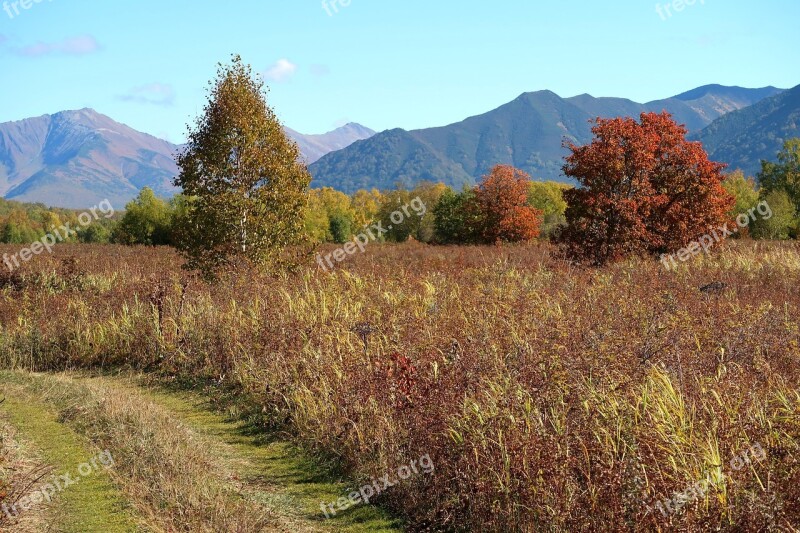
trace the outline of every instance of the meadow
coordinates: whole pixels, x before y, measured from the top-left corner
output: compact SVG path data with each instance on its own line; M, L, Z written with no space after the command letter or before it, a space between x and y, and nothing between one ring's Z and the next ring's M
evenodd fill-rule
M41 372L132 369L164 382L208 383L258 407L264 431L278 430L322 462L335 463L354 485L383 477L426 455L435 467L431 475L413 475L397 483L372 502L402 517L409 531L797 531L800 526L800 247L797 242L740 241L667 270L653 258L635 258L600 268L578 268L558 258L551 244L463 247L373 244L325 273L310 257L300 270L271 277L243 271L210 285L180 269L180 258L172 249L105 245L59 245L53 255L41 255L17 271L0 275L0 367Z

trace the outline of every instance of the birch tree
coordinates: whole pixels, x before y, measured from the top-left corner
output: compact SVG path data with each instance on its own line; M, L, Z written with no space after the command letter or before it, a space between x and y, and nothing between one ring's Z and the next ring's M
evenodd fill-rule
M288 138L274 112L267 103L263 82L236 54L229 65L219 65L216 79L209 82L209 97L203 113L189 130L187 146L176 159L181 172L175 181L187 197L186 209L178 223L178 247L187 259L187 266L211 276L220 269L246 262L262 268L285 264L288 254L286 248L302 240L306 194L311 178L300 158L298 146Z

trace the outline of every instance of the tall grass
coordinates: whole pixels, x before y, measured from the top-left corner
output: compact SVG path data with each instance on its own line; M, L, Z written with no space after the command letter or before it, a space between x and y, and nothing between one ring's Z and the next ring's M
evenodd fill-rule
M330 274L309 267L294 275L266 277L245 273L210 287L187 277L171 251L106 247L64 247L6 283L0 310L3 365L41 369L123 366L216 381L260 401L273 424L288 429L302 445L338 459L355 478L378 478L427 453L436 465L436 475L414 477L391 489L382 501L407 515L413 529L512 531L776 530L800 524L800 468L797 452L800 435L800 291L800 250L793 244L741 243L668 273L655 260L632 260L598 270L580 270L552 258L548 246L500 248L451 248L416 245L376 246ZM666 516L652 506L705 478L714 480L708 493ZM757 442L768 452L765 460L731 472L727 462ZM706 295L697 289L715 280L727 284L721 295ZM68 257L75 257L69 283L61 283Z

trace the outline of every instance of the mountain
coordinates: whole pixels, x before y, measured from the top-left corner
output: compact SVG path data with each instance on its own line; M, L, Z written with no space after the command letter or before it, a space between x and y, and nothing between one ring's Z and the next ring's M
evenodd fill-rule
M793 137L800 137L800 86L763 100L750 107L730 113L718 119L692 138L702 141L712 160L728 163L730 169L740 169L749 175L756 175L761 169L760 160L775 160L777 154L782 148L784 141Z
M375 135L376 132L357 123L350 123L344 126L327 133L319 135L305 135L297 132L289 128L285 128L287 133L298 145L307 163L310 164L315 162L328 153L345 148L356 141L367 139Z
M168 142L134 130L90 109L76 111L67 111L0 125L0 192L5 198L28 202L39 202L60 207L87 208L107 198L117 208L121 208L145 186L151 187L159 195L170 196L176 192L170 181L178 170L172 157L178 147Z
M799 135L800 87L785 92L777 88L750 89L709 85L660 101L641 104L623 98L596 98L586 94L564 99L549 91L529 92L494 110L448 126L410 131L395 129L377 134L359 124L350 124L323 135L303 135L287 128L287 133L298 142L307 162L325 154L311 166L314 187L330 186L349 193L362 188L390 189L399 184L410 187L423 180L443 182L457 188L473 183L497 163L511 164L541 179L565 180L561 173L564 139L583 144L591 139L589 120L598 117L635 116L644 111L670 111L704 143L713 158L752 173L758 172L760 159L773 159L785 138ZM137 131L89 108L0 124L0 194L8 199L43 203L60 207L87 208L107 198L120 209L146 185L165 198L177 192L171 183L178 170L172 157L181 147Z
M0 195L6 198L26 202L39 202L58 207L87 208L107 198L119 210L145 186L152 188L159 196L170 197L178 191L171 183L178 170L173 157L181 147L137 131L91 109L82 109L0 124ZM343 148L356 139L367 138L375 133L359 124L349 124L328 134L305 136L287 128L287 132L298 142L305 158L309 160L332 150Z
M564 181L561 168L566 151L561 144L564 139L578 143L586 143L591 139L590 120L599 117L636 116L645 111L668 111L691 131L698 131L729 112L745 108L767 98L781 93L781 89L770 87L755 89L709 85L667 99L642 104L622 98L596 98L587 94L565 99L550 91L524 93L513 101L485 114L443 127L409 131L393 130L380 133L366 140L358 141L346 148L329 154L310 166L314 179L312 187L329 186L350 193L360 188L391 189L398 184L411 185L426 180L443 182L455 187L474 182L496 164L512 164L538 178Z
M765 98L779 94L783 90L772 87L757 89L747 89L739 87L728 87L720 85L707 85L670 98L641 104L623 98L594 98L588 94L566 99L591 115L604 117L627 116L637 116L643 112L660 112L667 109L679 123L685 124L690 131L700 130L724 114L747 107Z

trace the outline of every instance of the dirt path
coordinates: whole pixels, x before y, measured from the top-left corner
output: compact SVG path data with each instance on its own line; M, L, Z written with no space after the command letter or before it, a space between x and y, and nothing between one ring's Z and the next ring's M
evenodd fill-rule
M321 509L322 503L331 503L351 492L351 487L330 480L321 469L288 442L271 438L262 431L215 410L209 398L201 394L146 385L143 379L131 376L105 377L70 375L54 376L3 371L0 375L0 388L12 393L21 390L29 397L41 398L36 403L15 402L8 407L14 426L23 426L29 417L49 419L52 427L31 433L30 439L40 447L45 440L61 447L68 439L61 434L71 432L75 446L81 439L77 433L95 443L105 445L118 457L117 480L128 497L153 529L193 530L182 521L191 519L194 527L242 531L333 532L401 532L401 524L374 506L360 505L326 520ZM88 505L90 515L104 517L119 516L124 504L109 505L98 499L98 506ZM206 513L192 508L197 497L206 497L207 487L215 487L214 513ZM122 529L81 527L76 525L74 531L130 531L124 523ZM192 498L184 494L194 487L205 487ZM176 518L159 517L161 512L173 514ZM247 523L240 516L253 516Z

